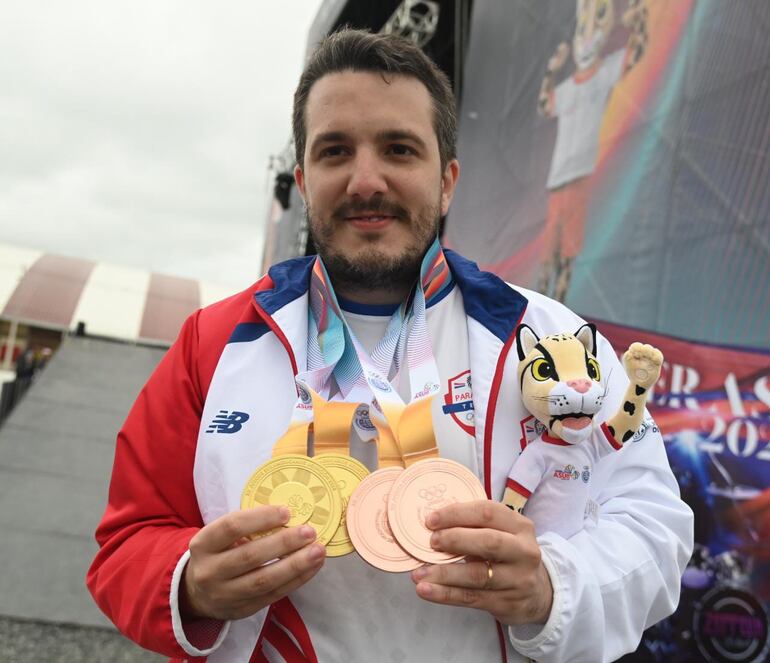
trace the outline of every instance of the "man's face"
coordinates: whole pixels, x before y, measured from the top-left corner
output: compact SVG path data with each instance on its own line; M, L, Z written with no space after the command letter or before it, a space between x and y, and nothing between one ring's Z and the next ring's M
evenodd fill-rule
M433 105L426 87L416 78L400 75L390 76L387 83L379 73L351 71L326 75L317 81L310 91L305 111L306 143L303 167L295 167L296 182L307 206L311 233L336 287L374 288L403 287L416 279L423 254L436 236L439 219L448 211L459 171L458 162L452 161L442 172L437 139L433 126Z

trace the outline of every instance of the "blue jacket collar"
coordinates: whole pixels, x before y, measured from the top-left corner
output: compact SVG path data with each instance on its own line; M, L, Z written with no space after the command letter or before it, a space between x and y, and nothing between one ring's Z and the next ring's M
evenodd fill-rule
M443 249L453 275L462 293L464 307L467 315L474 319L505 343L513 333L523 314L528 302L522 294L512 288L496 275L479 269L477 264L448 249Z
M481 271L475 263L448 249L443 249L456 282L462 293L466 314L478 322L505 343L514 331L527 305L526 298L492 273ZM256 292L254 296L261 308L271 316L278 310L307 292L312 267L315 255L287 260L271 267L268 273L273 282L273 288Z
M315 256L305 256L291 259L275 264L268 270L268 274L273 282L272 288L255 292L254 296L257 302L266 313L271 316L278 310L307 292L310 281L310 276Z

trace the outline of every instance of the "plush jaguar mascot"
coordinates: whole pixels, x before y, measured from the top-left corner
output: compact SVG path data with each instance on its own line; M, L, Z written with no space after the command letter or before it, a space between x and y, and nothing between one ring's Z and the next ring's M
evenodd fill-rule
M600 424L593 419L602 406L607 391L596 356L596 327L591 324L584 325L574 334L555 334L540 339L530 327L522 324L517 330L518 374L524 406L544 426L544 432L524 449L514 464L506 484L503 503L533 520L537 532L554 531L567 538L582 528L591 474L600 458L619 449L632 437L642 424L648 392L658 379L663 359L661 352L648 344L633 343L623 357L624 366L630 380L621 408L607 421Z

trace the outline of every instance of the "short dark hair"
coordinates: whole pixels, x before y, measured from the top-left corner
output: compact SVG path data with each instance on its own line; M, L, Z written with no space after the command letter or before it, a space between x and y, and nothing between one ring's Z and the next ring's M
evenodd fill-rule
M309 59L301 76L294 95L293 118L293 130L296 160L299 165L303 165L306 137L305 110L309 94L313 85L326 74L348 71L380 72L384 76L397 74L415 77L425 85L432 99L434 115L433 124L438 142L442 171L448 162L456 157L457 122L454 97L448 77L420 48L404 38L392 35L376 34L363 30L343 29L324 38Z

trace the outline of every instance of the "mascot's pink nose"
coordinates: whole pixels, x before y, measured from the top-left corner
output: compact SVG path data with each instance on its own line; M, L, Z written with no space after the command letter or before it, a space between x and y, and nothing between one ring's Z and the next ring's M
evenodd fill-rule
M577 392L582 394L587 392L591 386L591 381L587 379L575 379L566 381L566 384Z

